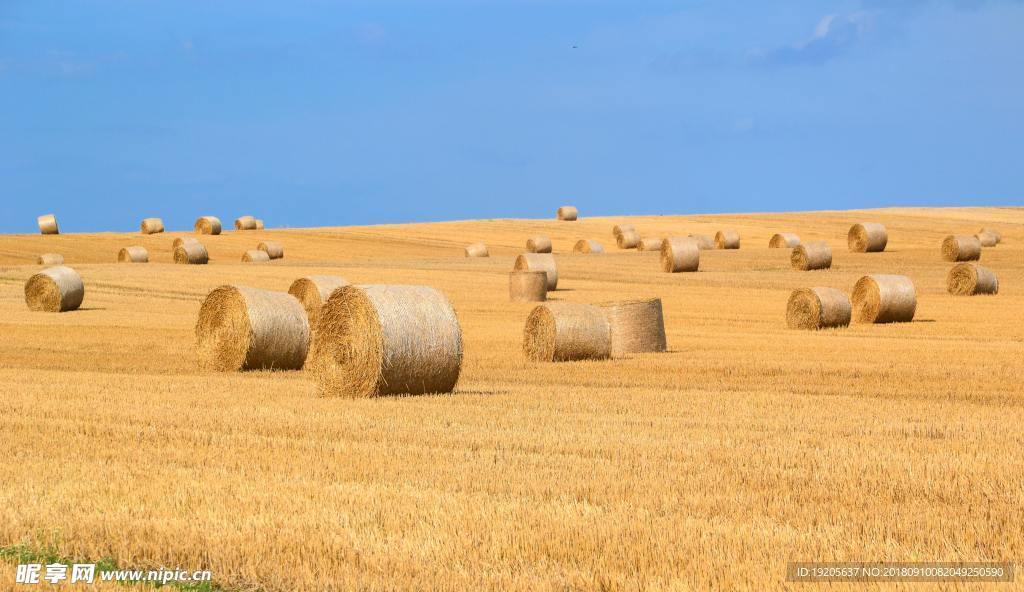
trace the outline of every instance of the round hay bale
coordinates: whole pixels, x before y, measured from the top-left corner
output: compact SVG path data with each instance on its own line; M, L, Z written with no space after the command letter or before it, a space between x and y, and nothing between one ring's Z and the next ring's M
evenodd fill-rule
M714 242L717 249L740 249L740 237L739 233L733 230L716 231Z
M979 230L979 235L984 234L991 235L994 237L996 244L1001 243L1001 234L998 230L990 228L983 228Z
M161 218L144 218L140 225L140 230L142 234L152 234L164 232L164 224Z
M256 219L254 220L255 228L253 229L259 230L263 230L265 227L264 221L261 219Z
M310 324L311 329L314 329L319 319L322 306L329 299L333 292L349 284L346 279L336 276L313 275L301 278L294 281L289 288L288 293L294 296L301 304L306 311Z
M715 244L713 240L709 237L705 235L693 234L689 234L688 237L696 242L700 250L711 250L715 248Z
M980 240L976 236L960 235L949 235L942 241L941 250L944 259L951 262L968 261L978 260L981 256L982 248Z
M514 302L542 302L547 300L547 274L543 271L513 271L509 273L509 286L510 300Z
M236 230L253 230L257 229L256 220L253 216L242 216L236 219L234 223Z
M997 294L999 287L998 280L994 273L988 269L974 263L959 263L950 270L947 277L947 289L950 294L959 295Z
M622 234L627 231L632 232L636 232L635 226L631 224L621 224L613 226L613 235L616 239Z
M310 330L306 312L297 299L289 294L226 284L211 291L202 302L195 328L199 366L205 370L230 371L266 369L275 370L300 370L306 359L310 338Z
M222 231L222 225L220 219L214 216L202 216L195 221L194 230L197 233L209 235L219 235Z
M42 235L54 235L59 234L59 229L55 215L51 214L37 216L37 223Z
M800 239L796 234L790 233L776 233L771 238L769 244L769 248L794 248L800 244Z
M658 237L647 237L641 239L637 245L637 251L660 252L665 239Z
M670 237L663 242L660 259L662 270L669 273L698 271L699 266L700 250L697 243L691 239L680 237Z
M794 269L804 271L826 269L830 268L832 261L832 252L830 247L825 241L812 241L807 243L801 244L794 248L791 254L791 264Z
M198 239L191 237L178 237L173 240L172 245L172 251L176 249L184 244L188 243L193 244L202 244Z
M148 251L143 246L131 246L120 249L117 259L119 263L148 263L149 261Z
M259 242L256 249L267 253L270 259L280 259L284 257L284 251L282 246L278 242L268 240Z
M478 242L466 246L464 250L466 258L473 257L489 257L489 251L486 244Z
M592 240L580 240L575 243L573 251L575 253L590 254L598 254L604 252L603 246L599 242Z
M395 394L449 393L453 391L460 375L463 356L461 328L452 305L442 293L432 287L405 285L365 285L344 287L334 292L324 306L316 329L311 366L323 396L366 397Z
M611 336L608 322L600 308L588 304L547 302L533 309L526 321L524 329L524 353L529 360L543 362L554 362L593 359L607 359L611 357Z
M271 259L267 252L259 250L248 250L243 253L241 261L244 262L269 262Z
M883 224L872 222L865 222L852 225L848 233L848 247L851 252L883 252L887 244L887 230Z
M578 217L578 211L576 207L572 206L563 206L558 208L556 216L558 220L567 221L576 221Z
M610 302L598 304L608 322L611 339L611 356L614 358L636 353L663 352L667 349L661 298Z
M530 238L527 240L526 247L527 251L531 253L552 253L552 243L549 237L539 235Z
M209 260L209 256L205 246L198 241L193 242L185 242L174 249L173 254L174 263L179 264L207 264Z
M60 312L75 310L79 308L84 298L84 284L78 273L69 267L61 266L54 266L33 275L26 283L24 289L26 303L31 311Z
M792 329L808 329L813 330L837 327L844 327L850 324L852 313L852 305L848 296L842 291L832 288L819 288L796 289L792 292L787 304L786 318L788 327Z
M37 259L37 263L41 265L53 266L56 265L64 265L64 258L62 255L53 253L46 253L41 255Z
M553 291L557 289L558 277L557 267L552 254L540 254L528 253L526 254L520 254L515 261L514 270L521 271L544 271L546 274L548 291Z
M853 317L857 322L870 323L909 322L913 319L916 309L916 290L910 278L902 275L880 275L863 276L855 285L852 293Z
M632 230L625 230L616 237L617 246L621 249L632 249L637 247L641 239L638 233Z
M976 236L983 248L994 247L998 244L999 240L997 235L990 231L981 230Z

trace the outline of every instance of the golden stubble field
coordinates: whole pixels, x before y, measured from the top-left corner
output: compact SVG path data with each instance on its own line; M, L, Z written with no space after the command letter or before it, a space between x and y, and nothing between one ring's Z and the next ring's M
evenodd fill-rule
M603 590L782 589L787 560L1020 560L1024 541L1024 208L976 208L629 218L584 218L577 222L494 220L388 226L232 232L204 239L213 260L209 266L171 265L170 241L184 233L0 236L0 547L27 545L85 558L114 557L122 566L212 569L216 583L228 589L303 590L398 589ZM465 354L462 379L452 395L358 400L316 398L314 383L305 372L216 374L196 370L193 329L201 298L226 282L284 291L293 279L311 273L340 275L355 283L425 283L441 289L453 302L463 328ZM662 297L670 352L604 362L531 364L521 354L522 326L532 305L508 303L507 273L529 234L552 236L561 279L552 299L585 302L655 296ZM797 287L826 286L847 290L865 273L907 273L917 286L918 310L914 323L804 333L786 329L784 313L789 292ZM610 226L628 220L646 235L667 236L735 228L743 235L741 251L702 251L700 273L670 275L659 271L658 256L615 250ZM948 296L939 244L947 233L972 234L984 225L1001 229L1004 241L981 257L1001 280L998 297ZM61 252L87 283L83 309L65 314L32 313L21 291L39 253ZM792 272L788 250L766 248L777 230L828 241L835 251L832 271ZM849 225L866 220L884 222L891 238L884 254L851 254L845 247ZM285 247L285 260L259 265L238 263L242 252L269 237ZM113 264L120 246L146 245L152 264ZM605 255L571 255L571 246L580 237L603 242ZM491 247L490 259L464 259L461 246L481 239Z

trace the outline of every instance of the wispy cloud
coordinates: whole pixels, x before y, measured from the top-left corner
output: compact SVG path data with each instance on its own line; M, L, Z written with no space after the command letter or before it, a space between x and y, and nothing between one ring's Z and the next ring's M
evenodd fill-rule
M757 65L778 66L812 66L824 64L848 52L859 44L875 30L875 14L861 11L847 14L832 14L824 16L818 23L809 38L787 45L775 48L754 50L749 54L750 62Z

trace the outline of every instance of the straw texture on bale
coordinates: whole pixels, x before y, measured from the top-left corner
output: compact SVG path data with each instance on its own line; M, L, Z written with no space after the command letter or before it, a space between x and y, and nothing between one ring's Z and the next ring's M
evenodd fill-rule
M558 220L567 221L576 221L578 217L578 211L576 207L572 206L563 206L558 208L556 216Z
M848 233L848 247L851 252L879 252L884 251L888 240L886 227L880 223L868 222L853 224Z
M547 280L547 290L552 291L557 289L558 277L557 267L553 255L549 254L541 254L527 253L525 254L520 254L515 261L514 270L521 271L545 271Z
M62 255L54 253L46 253L39 256L36 262L41 265L64 265L64 258Z
M693 234L689 234L688 237L697 243L699 250L711 250L715 248L715 243L712 238L705 235Z
M769 244L769 248L794 248L800 244L800 239L796 234L790 233L776 233L771 238Z
M697 271L699 267L700 251L698 244L691 239L680 237L670 237L663 242L660 259L662 270L669 273Z
M740 237L739 233L733 230L716 231L715 240L715 245L717 249L740 249Z
M257 230L263 230L265 227L264 221L261 219L255 219L254 222L256 231Z
M179 264L207 264L209 260L209 256L205 246L198 241L193 242L185 242L173 250L173 255L174 263Z
M201 234L212 235L219 235L222 231L222 225L220 219L214 216L202 216L196 220L194 227L194 231Z
M999 237L994 233L990 231L981 230L976 236L983 247L993 247L997 245L999 241Z
M662 304L659 298L612 302L598 304L608 322L611 339L611 356L614 358L636 353L663 352L667 349Z
M959 263L950 270L947 277L947 288L950 294L959 295L996 294L999 288L998 279L992 271L974 263Z
M234 224L236 230L255 230L257 227L256 223L256 219L252 216L241 216L235 220Z
M176 249L184 244L188 243L193 244L202 244L198 239L191 237L177 237L172 242L172 251Z
M322 309L315 333L311 367L322 396L364 397L397 394L447 393L454 390L460 374L463 355L461 327L451 303L440 291L427 286L399 285L345 286L334 292Z
M630 224L621 224L613 226L613 236L617 238L623 233L628 231L632 232L636 232L634 225Z
M852 305L848 296L843 292L837 289L820 287L799 289L793 291L788 301L786 314L787 326L792 329L807 329L812 330L837 327L844 327L850 324L852 313Z
M259 242L256 249L267 253L270 259L279 259L284 257L284 251L282 246L278 242L268 240Z
M611 336L608 322L600 308L589 304L549 302L536 307L527 318L524 329L524 352L527 358L534 361L551 362L597 359L607 359L611 357Z
M131 246L120 249L117 259L119 263L145 263L149 262L148 250L141 246Z
M589 253L596 254L604 252L603 246L598 242L593 240L580 240L575 243L573 253L582 253L586 254Z
M812 241L796 246L791 253L791 264L794 269L806 271L813 270L827 269L831 267L832 261L832 252L830 247L825 241Z
M660 251L665 239L658 237L646 237L641 239L637 246L637 250L642 251Z
M996 244L1001 243L1001 234L998 230L990 228L981 228L978 233L979 235L984 234L991 235L995 240Z
M616 240L617 246L621 249L632 249L637 247L640 242L640 236L635 230L625 230L616 236Z
M52 235L59 234L59 229L55 215L51 214L37 216L37 223L42 235Z
M866 323L911 322L916 310L916 289L910 278L902 275L869 275L863 277L855 284L852 295L854 321Z
M336 276L314 275L297 279L290 286L288 292L298 300L306 311L310 324L311 329L314 329L319 319L322 306L335 291L349 284L346 279Z
M290 294L256 289L247 287L226 285L217 288L209 293L202 303L195 329L199 364L202 369L221 371L256 370L260 369L283 370L296 370L302 368L307 356L310 339L310 329L306 311L297 299Z
M464 250L466 257L489 257L489 251L486 244L478 242L466 246Z
M982 248L980 240L976 236L960 235L949 235L943 241L941 247L941 251L945 260L953 262L978 260L981 256Z
M526 247L527 251L531 253L552 253L552 243L549 237L539 235L530 238L527 240Z
M514 302L542 302L547 300L547 276L545 272L541 271L512 271L509 275L509 288L510 300Z
M267 252L260 250L248 250L243 253L242 262L269 262L271 259Z
M79 308L84 298L84 284L78 273L69 267L61 266L54 266L35 274L26 282L24 290L26 303L31 311L58 312L70 311Z
M142 234L152 234L164 232L164 224L161 218L144 218L140 225L140 230Z

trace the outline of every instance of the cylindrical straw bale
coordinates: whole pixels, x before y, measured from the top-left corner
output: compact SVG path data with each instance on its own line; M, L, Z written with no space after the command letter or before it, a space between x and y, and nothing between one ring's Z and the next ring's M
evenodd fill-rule
M661 299L653 299L610 302L598 304L608 321L611 338L611 354L613 358L635 353L664 352L667 347Z
M978 234L986 234L991 235L994 237L996 244L1001 243L1001 234L998 230L991 228L981 228Z
M489 251L485 243L479 242L465 246L465 257L489 257Z
M688 237L696 242L700 250L711 250L715 248L715 243L712 238L705 235L695 234L689 234Z
M527 358L534 361L553 362L592 359L608 359L611 355L611 336L608 322L600 308L589 304L549 302L535 307L527 319L524 329L524 352Z
M722 231L718 231L715 236L715 245L717 249L740 249L740 237L739 233L733 230L724 230Z
M283 258L284 254L283 248L278 242L268 240L259 242L257 246L257 250L264 251L268 255L270 259L278 259Z
M769 248L794 248L800 244L800 239L796 234L790 233L776 233L771 238L769 244Z
M40 272L35 274L26 282L24 290L26 303L31 311L58 312L70 311L79 308L84 298L84 284L78 273L69 267L62 266L48 267Z
M911 322L916 310L916 293L914 285L910 278L902 275L869 275L863 277L855 284L852 295L853 315L855 321L865 323Z
M661 252L660 251L664 242L664 239L660 237L645 237L640 240L637 246L637 251Z
M621 224L613 226L613 235L616 239L622 234L627 231L636 232L635 226L632 224Z
M557 267L553 255L549 254L540 254L529 253L525 254L520 254L517 258L514 265L514 270L525 271L545 271L547 279L547 291L553 291L557 289L558 277Z
M621 249L632 249L637 247L641 239L638 233L632 230L626 230L617 235L616 240L617 246Z
M950 294L959 295L997 294L999 287L998 280L994 273L988 269L974 263L959 263L950 270L947 277L947 287Z
M865 222L852 225L848 233L848 247L851 252L883 252L887 244L887 230L883 224L872 222Z
M542 302L547 300L547 274L543 271L512 271L509 275L509 286L510 300L514 302Z
M580 240L575 243L573 253L581 253L585 254L589 253L594 254L604 253L603 247L599 242L592 240Z
M62 255L54 253L46 253L39 256L36 262L41 265L53 266L54 265L64 265L64 258Z
M173 255L174 263L179 264L207 264L209 260L209 256L205 246L198 241L193 242L185 242L173 250Z
M698 244L691 239L682 237L670 237L663 242L661 253L661 262L662 270L669 273L697 271L699 267L700 251Z
M825 241L812 241L798 245L794 248L791 254L791 264L794 269L806 271L811 270L829 269L832 262L832 252L830 247Z
M179 237L172 240L172 251L182 245L188 243L197 243L202 244L199 240L193 237Z
M558 220L567 221L576 221L578 217L578 211L576 207L572 206L563 206L558 208L556 216Z
M214 216L202 216L195 221L194 230L197 233L211 235L219 235L222 231L222 225L220 219Z
M290 286L288 292L298 299L306 311L310 322L311 329L315 329L323 305L335 291L349 284L346 279L336 276L313 275L297 279Z
M141 246L131 246L120 249L117 259L119 263L145 263L149 262L148 250Z
M243 253L242 262L269 262L271 259L267 252L260 250L248 250Z
M976 235L983 248L992 247L996 246L1000 240L994 232L983 230Z
M949 235L942 241L941 250L944 259L953 262L978 260L981 256L982 246L980 241L976 236L960 235Z
M526 247L527 251L531 253L552 253L552 243L549 237L539 235L530 238L527 240Z
M787 305L786 319L788 327L792 329L817 329L848 326L851 320L852 312L852 305L848 296L838 289L820 287L799 289L792 292Z
M41 233L44 235L59 234L59 229L55 215L51 214L37 216L37 223Z
M234 223L236 230L253 230L257 229L256 220L253 216L245 215L247 216L242 216L236 219Z
M140 230L142 234L152 234L164 232L164 224L161 218L144 218L140 225Z

